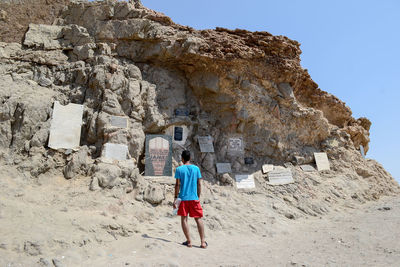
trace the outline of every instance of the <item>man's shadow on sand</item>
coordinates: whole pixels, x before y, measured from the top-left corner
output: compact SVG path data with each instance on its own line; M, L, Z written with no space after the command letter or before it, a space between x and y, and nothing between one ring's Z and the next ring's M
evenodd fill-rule
M187 246L182 244L183 243L175 242L162 238L149 236L148 234L143 234L142 236L143 238L157 240L162 241L168 243L175 243L182 246ZM193 245L193 247L200 248L200 246Z

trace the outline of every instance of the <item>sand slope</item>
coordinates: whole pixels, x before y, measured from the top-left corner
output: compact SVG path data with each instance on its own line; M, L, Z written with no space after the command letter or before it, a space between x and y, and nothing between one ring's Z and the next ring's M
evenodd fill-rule
M194 247L190 249L180 245L184 238L179 225L179 218L171 216L171 207L167 205L154 207L147 203L134 200L134 195L115 190L92 192L87 189L90 179L85 177L69 181L59 176L42 176L38 181L21 177L12 167L4 166L0 172L0 266L47 266L53 266L53 259L57 266L264 266L398 266L400 262L400 197L386 198L365 204L352 204L321 217L303 217L292 221L273 209L266 195L239 193L227 189L220 191L207 190L202 200L213 201L204 205L207 240L210 246L206 250L198 248L199 241L194 222L191 222Z

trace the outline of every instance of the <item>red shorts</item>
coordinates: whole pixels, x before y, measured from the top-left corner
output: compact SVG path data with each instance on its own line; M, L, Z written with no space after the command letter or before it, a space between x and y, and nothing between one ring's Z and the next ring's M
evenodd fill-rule
M197 218L202 218L203 216L203 211L199 200L192 200L188 201L181 201L177 214L178 215L186 217L189 214L190 217Z

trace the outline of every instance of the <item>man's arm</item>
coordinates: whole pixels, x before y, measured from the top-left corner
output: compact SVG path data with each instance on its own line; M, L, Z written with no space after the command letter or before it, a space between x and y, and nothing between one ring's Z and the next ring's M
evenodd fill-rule
M200 199L201 191L201 179L197 179L197 194Z

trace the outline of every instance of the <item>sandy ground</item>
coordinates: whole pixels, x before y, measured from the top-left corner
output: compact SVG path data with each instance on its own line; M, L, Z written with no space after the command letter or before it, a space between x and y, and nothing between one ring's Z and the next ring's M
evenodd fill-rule
M89 180L85 178L68 181L61 177L51 174L36 181L22 177L13 177L14 172L10 169L2 168L0 174L0 266L400 266L400 196L396 198L383 198L377 202L373 202L341 208L321 217L305 217L291 220L275 212L265 195L259 194L246 194L228 191L215 193L211 204L204 204L205 214L206 234L209 245L208 249L199 249L199 240L194 221L190 220L194 246L190 249L179 244L185 240L180 228L180 219L171 215L171 207L167 205L154 207L147 203L136 201L131 194L122 193L117 190L93 192L88 191Z
M371 203L341 214L333 214L321 219L307 219L288 226L286 230L272 233L263 237L253 234L231 234L220 232L208 234L209 247L205 250L197 247L187 248L178 244L183 240L181 235L168 235L168 233L152 233L118 241L104 248L110 254L94 259L85 260L83 265L104 266L121 266L128 265L151 266L156 265L177 266L400 266L400 198L388 198L375 203ZM192 225L192 233L198 244L199 242L194 224Z

